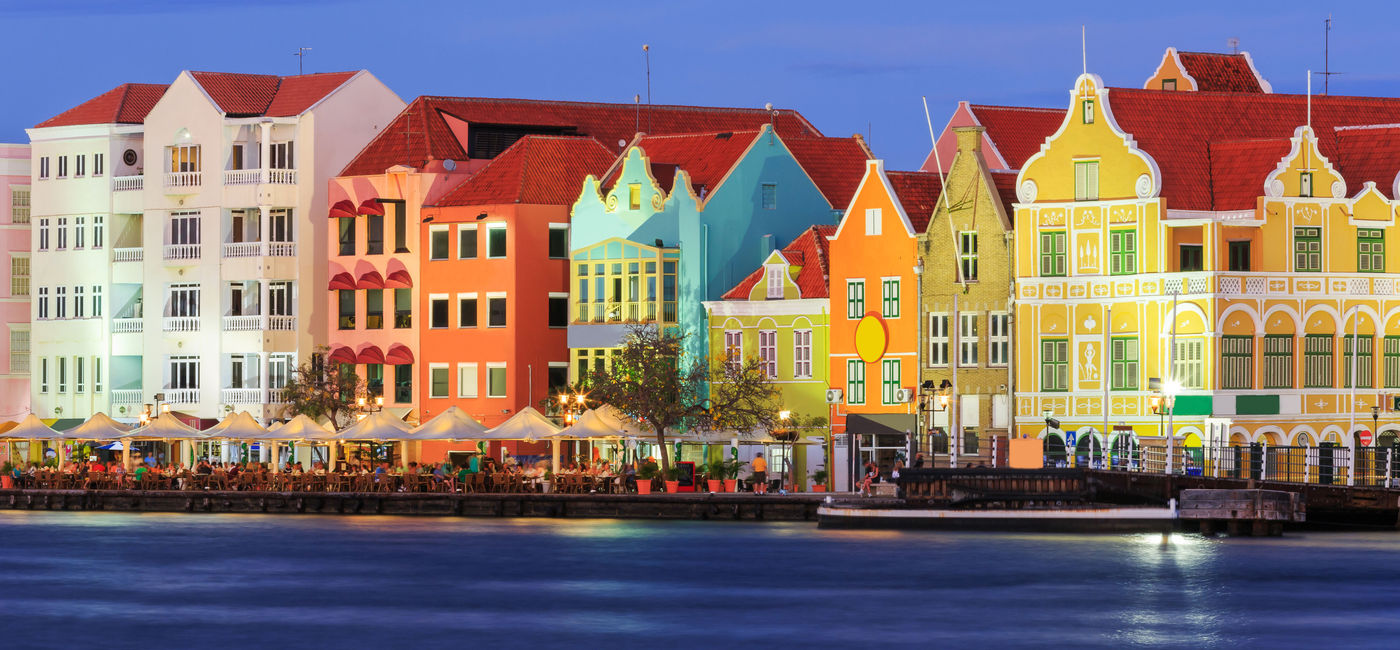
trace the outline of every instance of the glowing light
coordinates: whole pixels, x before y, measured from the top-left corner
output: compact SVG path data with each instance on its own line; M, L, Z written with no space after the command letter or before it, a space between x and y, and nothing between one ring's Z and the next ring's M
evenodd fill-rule
M783 410L778 413L779 419L786 421L790 419L791 415L791 411Z

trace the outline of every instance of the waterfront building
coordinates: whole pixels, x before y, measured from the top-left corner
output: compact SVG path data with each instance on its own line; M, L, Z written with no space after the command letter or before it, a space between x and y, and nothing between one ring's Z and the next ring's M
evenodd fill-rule
M0 229L3 233L4 260L0 260L0 318L6 330L0 334L0 363L5 364L0 380L0 419L18 421L30 412L30 360L31 334L29 301L31 293L31 208L30 145L0 143Z
M1169 46L1157 68L1142 87L1150 90L1208 92L1253 93L1272 93L1272 87L1258 72L1248 51L1230 54L1194 52L1181 52Z
M781 393L782 408L804 419L819 416L830 420L831 412L824 395L829 387L827 358L829 347L829 237L835 233L834 225L818 225L810 227L781 249L772 251L759 267L722 296L722 300L704 302L708 325L708 347L711 354L736 364L755 356ZM775 472L788 465L793 484L801 489L811 472L826 465L819 446L813 451L805 444L791 446L775 445L769 447L769 465ZM797 430L802 440L813 435L825 436L827 429L819 431Z
M1038 152L1046 137L1055 131L1063 119L1063 110L1058 108L1018 107L971 104L961 100L937 138L937 157L932 149L921 166L920 171L940 171L949 171L959 149L959 141L954 129L972 126L984 128L981 151L988 168L993 171L1018 170L1027 158Z
M1177 92L1106 87L1095 74L1076 79L1061 125L1018 176L1016 288L1016 428L1021 435L1045 437L1052 456L1062 454L1067 434L1075 432L1078 456L1112 455L1114 463L1128 460L1135 445L1165 446L1167 432L1186 445L1354 445L1394 439L1395 425L1380 421L1381 435L1372 437L1372 409L1400 385L1400 304L1395 297L1400 261L1385 252L1393 237L1400 163L1400 99L1269 94L1267 84L1237 92ZM1180 56L1192 78L1204 83L1185 55Z
M923 271L921 305L915 320L923 320L923 360L920 371L918 402L923 417L919 431L929 435L917 441L917 449L930 452L935 464L984 463L991 466L994 444L1004 452L1010 427L1010 388L1013 383L1011 316L1013 243L1011 217L1016 173L1009 170L992 171L984 153L987 129L981 126L957 126L952 129L957 144L944 181L944 198L938 201L931 219L920 236L918 251Z
M244 409L267 421L283 411L277 390L315 344L322 342L318 291L304 291L303 283L325 283L325 264L317 262L326 235L325 212L326 182L366 140L402 108L403 102L367 71L314 74L293 77L185 71L167 86L126 84L29 130L34 149L35 319L46 322L33 343L34 411L44 417L83 418L102 410L133 420L145 404L164 403L194 419L211 419Z
M605 368L632 323L651 323L676 328L687 336L683 348L687 357L700 362L708 357L704 300L716 300L767 259L780 242L790 242L813 224L835 223L854 189L864 161L871 156L861 139L784 134L767 123L757 130L638 137L601 178L588 177L572 210L570 285L574 301L568 335L574 381L589 368Z
M834 467L837 489L849 489L851 477L860 475L863 462L874 461L883 468L892 468L897 454L906 453L917 430L915 396L920 364L918 238L926 230L942 186L937 173L886 171L882 160L867 161L865 173L835 234L830 237L830 294L836 304L830 320L829 375L832 387L843 391L833 411L837 450L852 462Z

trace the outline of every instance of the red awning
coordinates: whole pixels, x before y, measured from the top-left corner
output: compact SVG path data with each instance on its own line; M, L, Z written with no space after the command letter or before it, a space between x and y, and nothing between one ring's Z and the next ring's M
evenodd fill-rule
M357 215L357 210L354 203L348 199L344 199L337 202L330 208L328 218L355 218Z
M331 290L352 290L356 289L355 282L349 272L341 272L333 275L329 282L328 288Z
M359 352L356 358L356 363L367 364L382 364L386 361L383 351L377 346L370 344L366 344Z
M409 348L401 344L393 344L390 348L386 356L387 363L399 365L410 364L414 363L414 354Z
M413 282L411 277L407 270L398 270L390 272L383 285L387 288L413 288Z
M358 209L358 213L364 215L374 215L383 216L385 212L383 205L376 199L371 198L361 202Z
M381 289L385 287L385 281L378 271L372 270L361 274L356 284L356 288L361 289Z
M350 364L356 363L356 356L353 350L346 346L334 346L331 350L328 356L328 360L334 362Z

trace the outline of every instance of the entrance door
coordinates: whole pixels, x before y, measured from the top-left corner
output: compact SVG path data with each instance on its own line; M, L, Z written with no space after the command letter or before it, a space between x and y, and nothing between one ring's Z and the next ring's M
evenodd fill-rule
M1325 485L1331 485L1334 481L1335 467L1334 455L1335 443L1331 442L1321 442L1318 447L1318 473L1319 483Z

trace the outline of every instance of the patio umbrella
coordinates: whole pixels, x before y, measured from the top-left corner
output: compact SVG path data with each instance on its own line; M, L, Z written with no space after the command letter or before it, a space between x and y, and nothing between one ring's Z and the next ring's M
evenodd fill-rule
M532 442L553 434L557 434L561 429L532 407L526 406L513 416L501 424L484 432L481 439L498 440L522 440Z
M34 441L39 440L63 440L63 435L45 424L32 412L12 428L4 433L0 434L0 438L11 441L20 440ZM60 463L62 459L62 450L61 445L59 449Z
M133 427L117 422L104 413L98 412L84 422L62 433L65 439L76 440L108 441L115 440L133 429Z
M408 439L413 441L430 440L475 440L484 438L488 430L484 425L456 406L451 406L442 413L416 428Z

